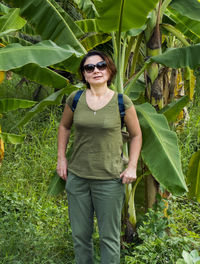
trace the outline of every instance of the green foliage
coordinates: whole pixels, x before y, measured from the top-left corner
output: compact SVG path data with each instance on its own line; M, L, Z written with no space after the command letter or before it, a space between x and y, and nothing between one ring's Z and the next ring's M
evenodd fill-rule
M51 40L58 45L62 45L67 44L69 45L79 52L84 53L85 51L80 43L75 36L76 32L73 32L70 27L64 16L60 14L56 7L48 0L32 0L31 2L28 0L22 1L8 0L4 0L4 2L12 6L20 8L21 14L24 17L33 25L35 30L37 34L41 35L43 40ZM70 26L72 22L70 19Z
M178 264L200 264L200 257L197 250L194 250L190 252L192 253L188 253L188 252L184 250L182 254L183 258L184 259L177 259L179 260L175 263Z
M200 115L199 117L200 106L196 102L197 105L193 107L192 108L192 104L190 104L188 109L189 113L189 118L186 119L184 123L180 121L177 125L178 136L179 142L179 146L181 153L181 157L183 170L184 174L187 174L189 161L193 153L200 149Z
M137 241L127 248L127 250L125 253L125 264L139 264L143 263L148 264L158 264L175 263L181 256L183 250L190 251L200 246L200 236L195 237L191 237L177 232L176 227L180 225L180 218L176 218L174 204L177 205L181 200L187 207L186 201L183 199L176 200L177 198L170 201L170 213L168 210L168 214L170 214L169 218L165 217L163 211L166 203L162 200L158 199L157 207L150 209L143 220L140 224L138 228L138 237ZM188 208L189 213L191 218L193 213L192 209ZM182 211L181 215L183 218L184 211ZM187 230L187 227L184 228ZM196 208L198 211L200 210Z
M67 263L72 264L74 257L68 215L66 194L55 196L50 196L47 192L52 175L56 168L57 152L57 129L61 115L62 108L48 107L48 109L35 117L29 122L22 131L28 135L25 139L25 144L15 146L6 143L6 154L0 172L1 177L0 198L0 216L1 220L0 231L1 235L0 240L0 262L3 264L30 264L47 263L54 264ZM164 218L163 211L163 204L161 200L155 210L150 210L146 216L140 219L138 226L138 232L139 238L135 239L134 244L130 245L123 243L123 247L121 253L121 264L138 263L152 264L156 263L158 264L175 263L181 256L183 250L190 252L200 245L200 228L199 216L200 212L198 203L184 198L174 198L169 201L170 214L170 218ZM4 115L2 121L2 126L6 129L13 126L13 124L23 116L27 110L22 109L17 112L9 112ZM96 263L99 259L99 240L97 224L95 219L94 246Z
M66 200L66 194L55 197L48 196L47 191L51 174L55 170L56 162L56 142L58 122L61 115L61 109L55 110L49 109L39 116L26 126L25 132L27 136L23 145L17 146L6 144L6 154L0 172L1 176L0 199L0 216L1 220L0 231L1 235L0 240L0 262L9 264L14 263L32 264L41 263L50 263L54 264L67 263L73 263L73 250L71 236L71 230L69 226L68 212ZM6 121L9 120L14 124L15 119L20 119L24 110L17 113L8 113L3 116L2 125L6 128Z
M175 195L184 193L187 189L184 179L184 176L182 172L181 165L177 143L177 137L174 131L170 131L166 118L161 114L157 114L155 110L150 104L146 103L135 107L136 108L141 127L143 135L143 145L141 154L144 161L148 168L161 185L171 192Z

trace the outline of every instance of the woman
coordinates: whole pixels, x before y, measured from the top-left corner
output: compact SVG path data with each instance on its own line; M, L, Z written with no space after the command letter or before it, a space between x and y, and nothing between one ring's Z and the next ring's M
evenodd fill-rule
M87 89L83 92L78 102L74 113L72 108L73 100L76 92L74 92L68 97L59 128L58 135L58 156L57 171L60 177L66 180L66 185L69 207L69 212L75 255L75 260L77 264L89 264L93 263L93 248L92 243L93 223L94 211L97 218L100 239L101 261L102 264L116 264L120 263L120 239L121 213L124 196L124 184L129 184L136 180L136 172L137 164L142 142L142 137L140 128L135 109L130 99L124 95L125 116L124 121L131 138L129 152L129 160L127 168L123 171L123 163L121 155L122 151L122 144L121 123L119 110L117 93L108 88L116 73L116 69L114 64L110 58L103 53L98 51L90 51L83 59L80 65L80 70L82 77L82 81L87 84ZM65 155L66 149L70 134L70 129L74 123L74 144L73 153L70 160L69 165Z

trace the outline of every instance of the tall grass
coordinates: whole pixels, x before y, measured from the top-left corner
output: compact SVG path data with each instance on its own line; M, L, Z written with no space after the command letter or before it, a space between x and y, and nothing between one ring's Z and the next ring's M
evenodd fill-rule
M1 207L0 212L1 221L0 230L0 255L1 263L72 263L73 255L71 236L71 232L69 225L66 196L52 197L47 194L47 190L51 175L56 166L56 142L58 122L61 112L60 110L55 110L49 108L31 121L25 128L23 132L27 135L24 144L20 145L5 145L5 157L1 168L0 203ZM19 112L5 115L6 120L19 118Z

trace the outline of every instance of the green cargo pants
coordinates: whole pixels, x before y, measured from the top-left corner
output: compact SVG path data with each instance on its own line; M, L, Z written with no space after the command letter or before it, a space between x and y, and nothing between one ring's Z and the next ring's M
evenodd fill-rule
M73 244L74 242L75 260L76 264L93 264L93 244L92 240L94 211L97 218L100 241L101 264L120 264L120 241L121 219L121 213L124 197L125 189L120 179L106 180L97 180L80 178L70 172L68 172L66 187L69 209L69 216L72 230Z

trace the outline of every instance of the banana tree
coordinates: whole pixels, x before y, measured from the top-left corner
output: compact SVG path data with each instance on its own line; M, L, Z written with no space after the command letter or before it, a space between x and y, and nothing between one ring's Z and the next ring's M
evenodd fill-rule
M82 54L82 53L75 51L72 47L67 44L63 45L64 47L57 46L53 41L44 41L34 45L30 42L18 37L18 31L23 29L23 32L27 31L27 21L20 16L20 8L10 8L0 3L0 11L1 15L0 20L0 37L2 42L0 46L1 60L1 73L5 73L6 71L10 70L30 80L46 86L55 88L60 90L44 100L44 101L31 111L32 115L48 105L53 104L60 104L63 94L72 90L68 80L46 66L62 63L63 66L69 58L73 56L79 58ZM17 109L16 104L20 108L29 107L37 103L33 101L32 105L26 101L21 100L20 103L14 99L7 99L1 99L0 105L1 107L1 112L5 112ZM0 132L1 146L3 145L3 140L7 142L18 143L22 142L23 137L16 135ZM31 30L29 25L28 31L34 34L34 30ZM80 50L84 51L84 48L80 45ZM57 16L58 14L55 7L54 10ZM73 27L76 27L75 23ZM78 43L75 47L80 43L76 41ZM3 154L3 148L2 146L2 152ZM26 30L23 28L26 27Z
M143 38L146 29L146 39L149 33L149 40L156 25L158 26L161 20L155 20L154 11L158 4L158 0L151 0L145 1L145 4L135 0L119 1L110 0L104 1L85 1L94 7L95 12L86 19L77 22L75 27L73 20L69 22L69 18L62 8L53 0L22 0L18 1L10 0L6 0L5 2L15 7L20 8L20 14L33 25L36 33L39 34L42 40L51 40L47 46L57 44L58 52L72 54L68 58L64 57L62 61L58 61L45 57L45 55L40 53L41 59L37 59L37 49L48 42L42 42L42 44L32 45L26 49L28 59L21 64L16 66L13 59L14 53L12 50L16 45L6 48L12 62L8 68L13 69L17 69L20 74L25 73L31 75L28 69L32 69L33 65L39 69L46 66L50 65L56 69L64 69L72 72L76 71L81 57L88 49L105 42L112 37L113 52L113 56L118 69L118 74L115 83L114 89L120 92L124 92L129 95L135 100L145 90L144 79L141 77L146 68L151 75L151 64L158 63L173 68L188 67L194 68L200 65L199 56L196 56L200 50L199 45L191 46L182 49L183 58L177 57L177 62L176 67L173 65L174 61L174 53L170 57L168 52L155 56L145 62L141 55L142 47L146 48ZM136 106L142 129L143 137L142 157L148 171L140 175L136 185L140 179L147 174L152 174L161 185L175 195L179 195L185 192L187 189L181 167L176 134L170 130L166 117L169 116L172 120L184 102L178 102L170 106L162 113L158 114L152 105L147 103ZM136 186L129 185L127 188L127 194L126 205L127 211L124 215L134 227L136 223L134 205L134 194ZM47 104L40 102L21 124L27 122L31 116L39 111ZM164 1L157 14L163 15L166 8L170 1ZM96 36L96 39L101 41L94 44L92 36ZM174 49L175 55L179 54L180 50ZM155 81L157 76L154 72L153 74ZM36 53L29 53L33 49ZM19 61L23 61L22 60L19 54ZM129 62L132 55L132 63ZM36 78L34 73L32 78ZM62 88L62 83L58 88ZM56 29L59 24L59 30ZM45 62L43 65L43 58Z

